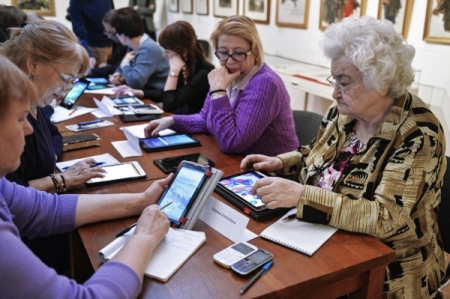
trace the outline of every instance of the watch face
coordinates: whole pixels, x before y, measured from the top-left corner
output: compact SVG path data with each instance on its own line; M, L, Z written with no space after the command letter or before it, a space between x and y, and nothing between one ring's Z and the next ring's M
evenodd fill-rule
M174 72L170 72L169 75L173 77L175 77L179 75Z

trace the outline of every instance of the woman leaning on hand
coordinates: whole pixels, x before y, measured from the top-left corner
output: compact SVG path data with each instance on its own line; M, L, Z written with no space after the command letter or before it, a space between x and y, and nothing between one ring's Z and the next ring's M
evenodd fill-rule
M190 115L175 115L150 122L145 129L146 136L156 136L160 130L170 127L177 131L191 133L204 133L208 132L213 135L222 151L229 153L247 154L258 153L273 155L292 150L298 147L298 140L295 135L293 117L288 93L280 77L263 62L264 54L261 41L254 22L249 17L239 16L232 16L219 22L211 36L211 40L214 48L216 57L220 60L220 66L209 73L208 79L211 90L205 101L204 107L199 113Z
M368 234L374 236L395 250L395 260L387 265L383 293L385 298L435 298L440 281L445 273L444 256L437 221L437 208L440 201L443 176L446 168L445 139L441 124L420 98L407 91L414 79L414 72L411 65L415 52L395 31L392 23L365 16L361 18L350 17L328 27L324 34L323 48L325 55L331 59L331 75L328 82L334 87L333 97L336 101L325 114L316 139L310 145L302 146L298 150L273 157L258 155L247 156L242 162L241 169L252 167L257 170L276 171L286 176L294 175L297 182L281 178L265 178L257 181L253 190L269 208L286 207L298 207L297 217L305 221L325 224L348 231Z

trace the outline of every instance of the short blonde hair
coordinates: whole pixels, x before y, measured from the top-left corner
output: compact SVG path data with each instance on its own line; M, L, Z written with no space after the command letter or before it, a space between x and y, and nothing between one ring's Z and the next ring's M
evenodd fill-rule
M241 16L235 15L222 20L217 24L215 29L211 35L210 39L213 45L214 49L217 49L219 36L224 35L238 36L244 39L250 43L251 50L255 57L255 64L259 66L263 65L264 56L264 52L262 44L255 24L253 20L245 16Z
M0 108L0 119L8 113L10 104L14 101L27 101L30 103L35 103L38 99L38 94L34 85L20 69L4 56L0 55Z
M0 52L14 63L23 71L27 74L27 59L31 57L45 64L54 62L64 64L75 64L79 65L78 77L84 76L88 69L89 65L89 57L86 51L78 42L78 40L71 30L64 25L56 21L46 20L41 20L29 23L22 28L15 28L11 30L11 38L0 47Z

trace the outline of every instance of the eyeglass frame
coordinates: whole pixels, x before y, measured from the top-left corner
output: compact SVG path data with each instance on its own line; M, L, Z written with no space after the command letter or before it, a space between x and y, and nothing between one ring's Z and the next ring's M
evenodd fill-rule
M117 35L117 32L115 31L113 32L105 30L104 29L103 34L105 34L108 38L113 37Z
M348 88L349 87L361 82L363 82L363 80L360 80L345 86L340 85L342 84L335 83L337 82L329 79L334 75L330 75L330 76L326 78L326 80L330 85L333 89L338 88L339 92L344 93Z
M62 89L66 89L73 86L77 82L78 78L77 77L73 77L67 80L70 80L69 84L66 80L62 75L55 67L50 64L50 66L55 72L59 77L65 84Z
M252 49L251 49L246 53L234 53L230 54L220 51L216 50L214 53L215 55L219 60L220 61L228 61L230 57L231 58L236 62L242 62L246 60L249 54L250 55L252 51ZM233 55L236 55L234 54L243 55L246 57L243 60L239 61L234 58ZM227 58L223 60L218 57L218 53L229 56Z

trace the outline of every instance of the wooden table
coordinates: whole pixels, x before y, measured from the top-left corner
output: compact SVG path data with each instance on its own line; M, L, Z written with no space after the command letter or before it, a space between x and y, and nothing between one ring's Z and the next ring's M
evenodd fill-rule
M205 231L207 239L197 252L165 283L153 279L145 278L140 298L309 298L334 298L351 293L352 298L381 298L386 264L394 260L394 251L373 237L339 230L311 257L272 242L259 238L253 239L251 243L274 254L274 266L243 295L239 295L240 288L248 281L249 277L242 277L224 268L213 262L213 255L233 243L204 223L199 219L192 230ZM142 157L122 158L111 144L111 141L126 139L119 128L123 125L117 117L108 119L114 122L114 126L92 130L101 137L101 146L64 153L62 160L91 156L108 152L120 161L139 161L150 179L143 181L122 183L89 189L83 188L77 191L81 193L103 193L140 192L146 189L154 179L165 177L164 173L152 163L154 159L198 152L205 155L216 163L215 167L224 171L224 176L239 172L240 156L224 154L210 135L198 134L192 135L201 142L202 146L154 153L144 153ZM135 221L137 216L83 226L78 231L92 266L96 271L102 264L97 255L98 251L113 240L116 233ZM257 234L277 219L277 218L258 222L250 218L247 228ZM57 125L65 135L67 131L63 125L94 119L89 113ZM83 96L83 105L88 106L91 97ZM229 206L234 207L214 192L214 196Z

